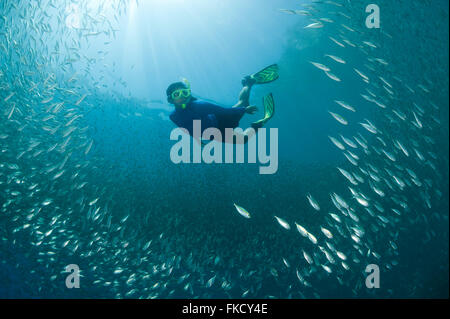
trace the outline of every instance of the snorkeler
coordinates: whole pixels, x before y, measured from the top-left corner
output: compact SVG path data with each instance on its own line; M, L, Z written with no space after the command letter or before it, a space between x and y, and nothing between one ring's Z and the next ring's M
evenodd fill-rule
M239 126L239 122L245 113L250 114L254 114L257 110L257 106L249 106L249 98L251 89L254 84L262 84L272 82L278 79L278 66L274 64L250 76L246 76L242 81L243 88L240 93L238 103L231 108L224 108L208 102L200 100L192 96L191 92L190 85L187 81L173 83L168 88L166 92L167 96L167 101L175 106L175 110L171 113L170 118L178 127L186 129L192 137L193 135L193 120L201 120L202 129L211 128L217 128L225 137L225 129L229 128L233 129ZM246 130L242 133L234 132L235 136L243 135L242 138L237 138L234 144L242 143L247 143L250 138L271 119L274 113L274 101L271 93L263 98L264 110L264 118L255 122Z

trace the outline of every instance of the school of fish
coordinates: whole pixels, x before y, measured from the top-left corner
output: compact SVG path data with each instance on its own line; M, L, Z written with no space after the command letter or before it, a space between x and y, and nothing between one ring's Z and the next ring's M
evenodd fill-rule
M19 1L1 0L0 8L0 263L28 284L29 290L2 292L6 295L32 297L67 297L68 291L64 288L65 266L72 263L79 264L86 289L70 293L75 297L136 298L315 298L331 296L366 297L395 295L395 290L366 291L364 268L369 264L379 264L382 272L398 267L401 252L397 241L409 227L422 228L424 240L430 240L438 235L429 222L448 224L448 214L439 210L439 202L448 203L448 173L440 168L449 161L442 157L436 137L442 123L440 113L441 105L434 103L432 93L437 83L426 77L418 79L397 73L386 55L386 44L393 36L382 30L375 34L360 21L364 0L313 1L293 9L281 9L273 14L287 14L307 21L298 33L316 32L329 42L327 54L304 57L304 63L323 76L323 83L345 87L348 76L352 76L365 87L352 102L336 95L324 109L324 118L333 120L332 134L324 137L342 154L344 161L330 172L337 183L296 194L295 200L305 209L289 213L273 202L267 204L268 212L264 215L254 207L269 198L255 198L254 202L230 199L228 205L229 216L210 226L216 231L205 234L198 229L210 219L194 218L192 223L169 210L173 197L159 199L157 189L149 195L120 187L122 181L140 177L116 173L106 175L102 170L118 169L97 152L101 142L93 137L92 123L86 119L102 105L128 103L128 99L118 94L103 92L127 85L122 78L117 78L111 88L101 83L115 66L104 64L104 74L93 74L92 67L101 65L108 54L108 46L116 37L120 17L127 14L128 0L95 1L94 10L88 1L38 0ZM143 196L153 204L147 215L140 213L143 209L135 203ZM93 42L103 42L105 49L91 54L82 52ZM141 118L143 114L133 111L119 113L121 121ZM213 205L204 197L201 204L186 210L185 214L198 214L204 205ZM71 17L67 11L75 3L82 19ZM365 62L361 65L354 65L352 58L357 53ZM366 105L370 106L370 116L358 116ZM166 183L163 176L155 176L154 185ZM236 230L230 235L222 231L232 226ZM266 223L258 227L258 218ZM107 19L106 12L116 18ZM176 190L185 195L187 189Z

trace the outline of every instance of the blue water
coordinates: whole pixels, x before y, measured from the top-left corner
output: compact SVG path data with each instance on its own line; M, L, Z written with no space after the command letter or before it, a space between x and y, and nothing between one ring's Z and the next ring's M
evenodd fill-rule
M122 1L5 1L0 6L0 298L448 298L448 26L448 3L444 1L380 1L381 29L366 28L366 1L337 0L333 2L295 1L180 0ZM170 83L188 78L194 96L231 108L237 101L243 77L277 62L281 77L273 83L253 87L249 103L259 106L257 115L245 115L240 125L244 129L262 116L262 97L272 92L275 100L275 115L266 128L278 128L278 171L272 175L259 175L259 164L175 164L170 160L172 122L167 118L174 107L166 102L165 90ZM65 266L76 263L81 270L80 289L67 289ZM366 265L375 263L380 269L380 288L366 288ZM335 81L310 62L325 64L341 81ZM249 220L238 214L233 203L245 208L252 215ZM314 235L316 242L299 234L297 223ZM360 124L369 120L378 131L372 134ZM357 112L342 109L335 100L348 102ZM342 126L328 112L342 115L348 123ZM306 10L308 15L286 13L278 9ZM317 212L307 200L309 193L321 207ZM291 227L285 230L273 216L284 219ZM331 142L329 136L340 140L345 152ZM353 174L353 184L337 168ZM344 65L324 55L331 55L346 60ZM337 194L348 206L333 203ZM304 28L314 22L322 24L321 28ZM322 228L330 230L334 237L328 238ZM366 83L355 69L369 78ZM346 144L342 136L356 145Z

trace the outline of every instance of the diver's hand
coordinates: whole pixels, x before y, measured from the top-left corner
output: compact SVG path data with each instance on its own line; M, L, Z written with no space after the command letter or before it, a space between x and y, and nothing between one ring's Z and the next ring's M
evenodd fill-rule
M245 112L249 114L253 114L257 112L258 110L259 109L255 106L248 106L247 108L246 106Z

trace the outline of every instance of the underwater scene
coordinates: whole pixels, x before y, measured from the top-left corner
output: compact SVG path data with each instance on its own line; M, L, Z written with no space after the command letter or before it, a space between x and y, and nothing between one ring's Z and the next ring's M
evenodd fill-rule
M228 299L449 298L449 2L442 0L276 0L0 0L0 299ZM219 141L214 137L238 127L234 142ZM195 125L197 120L212 133L211 137Z

